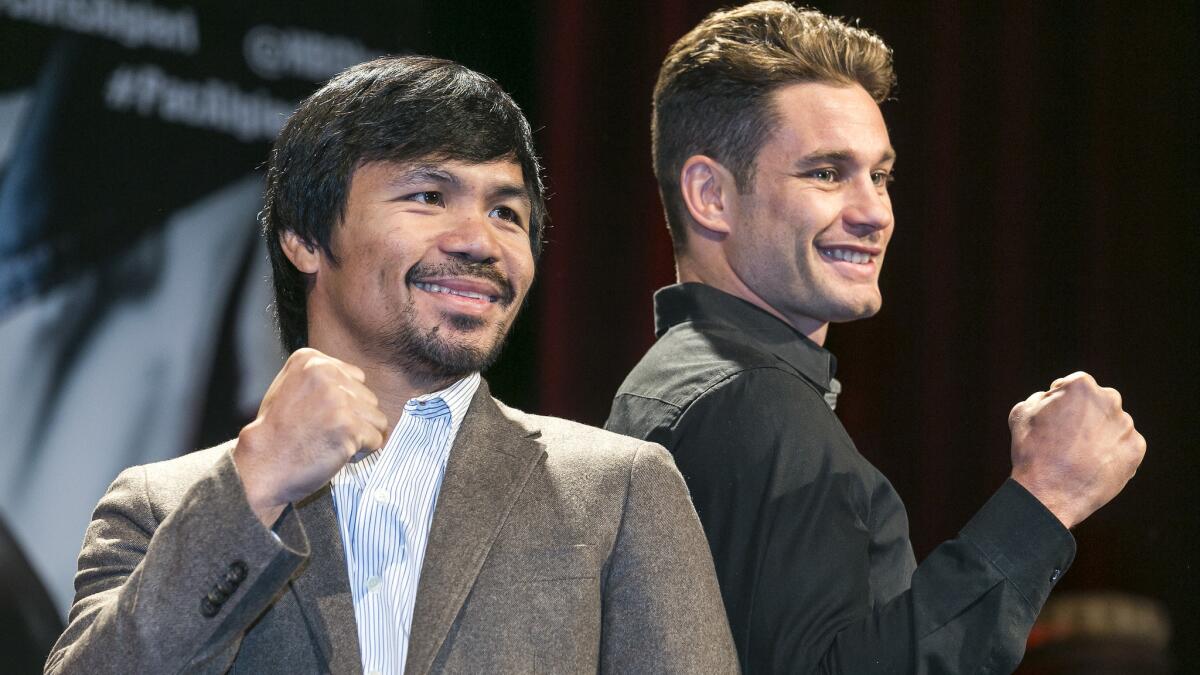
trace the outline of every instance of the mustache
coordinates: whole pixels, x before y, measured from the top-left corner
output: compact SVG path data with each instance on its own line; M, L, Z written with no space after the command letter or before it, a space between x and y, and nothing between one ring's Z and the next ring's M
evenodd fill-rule
M443 277L460 277L481 279L496 284L500 291L498 301L505 305L512 304L517 292L506 275L498 269L494 263L452 259L441 263L428 263L418 262L406 273L405 280L407 284Z

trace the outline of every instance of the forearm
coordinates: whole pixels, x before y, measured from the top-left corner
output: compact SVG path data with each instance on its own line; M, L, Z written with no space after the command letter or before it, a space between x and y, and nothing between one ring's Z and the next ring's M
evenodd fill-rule
M919 568L913 579L914 608L919 673L950 672L1012 672L1021 661L1029 632L1053 588L1072 563L1075 553L1075 541L1060 521L1017 482L1007 481L962 530L959 537L940 546Z
M52 650L46 666L46 672L177 672L184 668L221 671L228 667L244 629L263 611L307 553L306 542L298 521L282 522L279 542L258 522L246 502L231 461L225 455L178 499L178 504L161 522L142 467L122 474L98 505L80 556L76 599L66 631ZM216 611L206 612L201 601L218 587Z
M920 673L1011 672L1019 663L1028 633L1053 585L1070 564L1074 551L1073 539L1057 521L1016 484L1006 484L955 538L939 546L915 571L910 589L870 612L836 619L842 623L830 637L814 642L809 637L820 630L811 624L761 652L751 671L768 672L800 671L830 673Z

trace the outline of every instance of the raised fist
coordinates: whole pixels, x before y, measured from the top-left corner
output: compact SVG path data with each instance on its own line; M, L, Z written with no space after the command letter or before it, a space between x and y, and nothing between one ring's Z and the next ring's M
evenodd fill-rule
M288 503L300 500L319 489L356 455L375 451L382 446L389 429L386 416L379 410L377 397L364 385L365 375L359 368L310 348L302 348L291 355L266 392L256 419L241 430L233 454L234 462L244 485L249 503L264 524L270 526Z
M1009 416L1011 435L1012 476L1036 497L1069 528L1075 526L1118 494L1139 467L1146 449L1145 439L1136 430L1131 416L1123 411L1120 394L1114 389L1100 387L1089 374L1077 372L1052 382L1048 392L1037 392L1013 408Z

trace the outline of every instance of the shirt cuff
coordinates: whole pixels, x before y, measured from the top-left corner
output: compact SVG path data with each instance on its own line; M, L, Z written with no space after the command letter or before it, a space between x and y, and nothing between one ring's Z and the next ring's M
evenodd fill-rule
M1052 589L1073 562L1076 550L1075 540L1065 526L1035 497L1010 477L961 531L961 536L976 546L996 566L1024 597L1035 611L1040 611Z

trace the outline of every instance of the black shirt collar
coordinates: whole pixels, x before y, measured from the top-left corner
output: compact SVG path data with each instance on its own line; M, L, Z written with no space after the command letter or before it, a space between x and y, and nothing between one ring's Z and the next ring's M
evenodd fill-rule
M831 353L816 344L777 317L742 299L707 285L698 283L684 283L661 288L654 295L656 337L660 337L674 326L685 322L732 327L735 338L773 354L792 366L804 376L827 392L835 395L841 386L833 378L836 368L836 359Z

